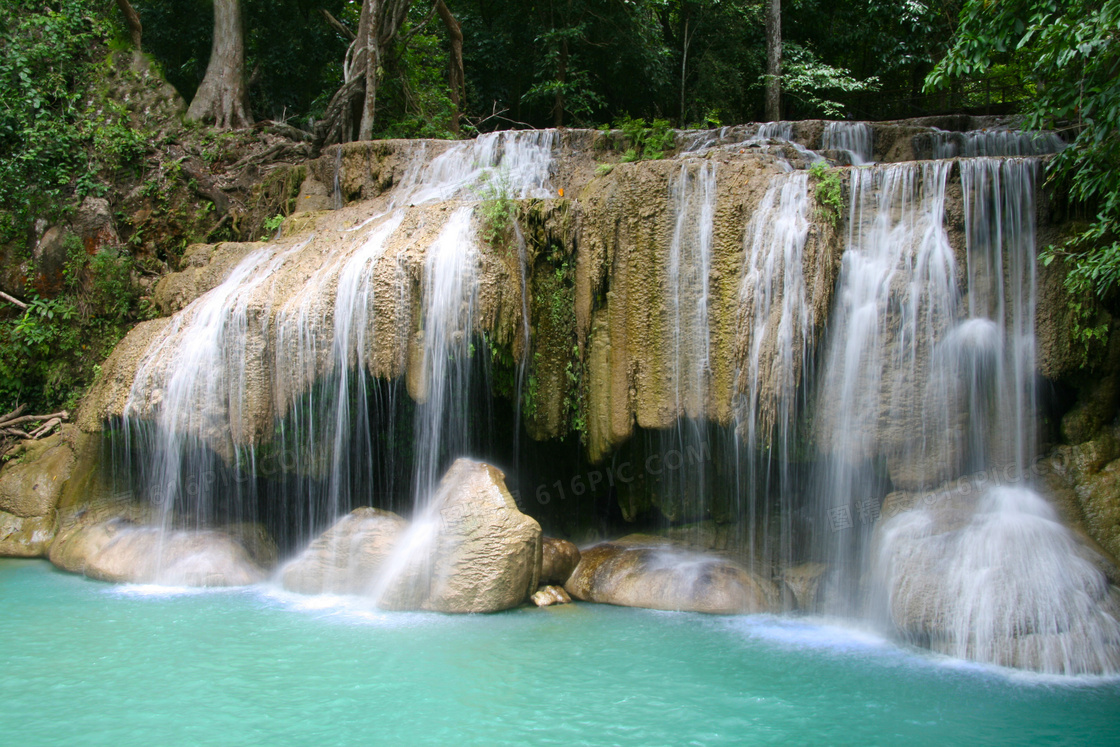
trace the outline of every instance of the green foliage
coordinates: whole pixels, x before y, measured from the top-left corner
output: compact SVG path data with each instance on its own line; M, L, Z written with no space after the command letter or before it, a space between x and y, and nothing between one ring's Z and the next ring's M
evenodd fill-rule
M481 215L484 237L489 245L496 248L505 246L511 229L516 218L517 203L513 198L508 173L499 172L488 172L480 190L481 203L479 210Z
M554 119L562 122L564 112L580 123L585 123L594 112L604 104L604 100L591 84L591 75L578 52L573 53L585 39L588 23L584 21L574 25L544 30L535 40L536 44L546 51L539 61L537 82L521 96L524 102L536 102L549 107Z
M452 138L450 127L454 113L446 76L450 58L436 33L424 33L419 27L429 7L418 3L410 9L410 19L402 33L408 42L399 44L391 68L387 71L378 93L379 124L377 133L378 137L405 138Z
M0 321L0 409L11 409L19 402L27 402L34 409L50 410L73 407L97 374L98 364L137 319L145 315L140 303L139 292L132 280L133 260L128 254L107 247L92 256L88 255L76 237L71 236L66 243L68 258L63 271L64 291L55 298L46 298L33 294L29 300L28 308L21 316Z
M82 120L85 109L83 100L95 63L96 48L109 36L110 26L100 19L93 0L58 0L49 6L30 0L9 0L0 5L0 141L0 241L8 241L25 232L36 217L58 218L74 189L87 193L94 190L88 149L94 142L118 155L132 151L131 145L119 142L119 129L105 131L104 122Z
M1060 255L1069 261L1069 271L1065 281L1075 322L1073 336L1087 345L1102 334L1086 301L1089 294L1105 300L1120 284L1120 135L1116 129L1120 119L1120 0L1008 0L994 4L978 0L969 0L961 10L960 25L953 47L926 80L927 90L941 89L953 81L983 75L992 64L1011 64L1028 71L1033 94L1022 102L1028 130L1068 125L1077 137L1048 164L1048 180L1067 195L1075 208L1093 217L1088 226L1059 246L1047 248L1041 259L1047 265Z
M816 183L814 192L818 205L818 215L832 226L836 226L843 209L842 186L838 169L830 169L824 161L817 161L810 166L809 173Z
M822 97L829 91L847 93L874 91L878 86L878 78L873 76L863 80L856 80L848 70L831 66L820 61L811 50L794 43L783 44L783 68L782 79L783 95L798 101L807 112L830 117L837 117L843 114L844 106L840 101Z
M615 127L623 132L627 148L620 159L624 162L629 162L641 160L654 160L663 158L665 151L673 149L675 142L675 136L667 119L655 119L651 122L625 116L615 121Z
M264 220L262 227L266 237L270 236L276 232L281 226L285 220L285 216L281 214L277 214Z

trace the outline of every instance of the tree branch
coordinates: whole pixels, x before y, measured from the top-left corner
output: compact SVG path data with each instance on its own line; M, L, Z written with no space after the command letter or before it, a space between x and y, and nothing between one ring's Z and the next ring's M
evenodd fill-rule
M342 36L349 42L353 42L357 38L355 33L347 28L326 9L320 9L320 12L331 26Z
M29 309L27 304L4 292L0 291L0 298L9 302L19 307L24 310Z
M142 29L142 25L139 16L127 0L116 0L117 5L123 13L129 32L131 42L137 51L141 51Z

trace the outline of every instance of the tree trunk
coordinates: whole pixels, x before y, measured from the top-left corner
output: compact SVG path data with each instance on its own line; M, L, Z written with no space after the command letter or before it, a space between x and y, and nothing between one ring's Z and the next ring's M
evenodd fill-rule
M379 31L384 15L384 0L363 0L363 15L367 15L366 32L364 39L366 48L366 58L364 74L365 84L365 92L359 129L358 140L372 140L373 125L376 113L376 97L382 63L382 50L379 43Z
M127 0L115 0L125 18L126 24L129 31L130 39L133 46L137 51L140 51L142 38L142 25L139 16Z
M450 129L457 137L460 133L459 122L465 102L465 78L462 49L464 40L460 23L451 12L443 0L436 0L435 7L441 18L448 33L451 53L449 77L450 91L450 96L454 109Z
M214 30L211 54L205 76L192 101L187 113L187 119L213 123L218 129L243 128L252 124L244 75L244 44L240 5L240 0L214 0Z
M683 128L686 126L685 120L686 104L686 84L688 55L690 39L689 34L689 19L686 14L682 38L682 58L680 88L680 104L678 125Z
M768 121L779 121L781 117L781 104L780 100L781 90L781 0L768 0L766 23L766 35L767 59L765 93L765 116Z
M366 39L365 67L363 71L365 82L365 94L358 136L358 140L371 140L376 112L376 98L381 76L385 68L390 67L388 57L393 54L393 46L397 36L406 19L412 0L364 0L362 15L366 17L366 31L364 38L360 29L358 39Z

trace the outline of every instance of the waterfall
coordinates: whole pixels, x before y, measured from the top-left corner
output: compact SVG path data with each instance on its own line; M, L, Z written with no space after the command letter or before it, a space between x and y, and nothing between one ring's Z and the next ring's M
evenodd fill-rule
M943 229L946 180L951 161L853 171L849 236L817 404L824 468L815 480L822 527L816 544L832 564L835 608L855 612L862 606L859 578L870 567L872 610L913 641L954 656L1057 673L1113 671L1120 626L1106 580L1030 482L1030 462L1036 454L1034 194L1037 164L1034 159L978 158L959 163L965 218L965 267L960 269ZM988 485L992 474L1019 475L1011 485ZM896 490L879 506L884 471ZM871 548L871 527L882 513Z
M760 125L756 136L758 140L773 139L791 141L793 136L793 122L779 121L777 122L767 122Z
M744 456L739 492L750 527L771 527L771 495L779 496L779 547L771 547L771 532L765 531L759 548L755 531L748 535L749 557L788 565L792 557L790 521L798 488L790 462L799 418L798 393L801 376L812 346L813 310L808 297L803 268L805 246L809 230L809 195L807 174L800 172L774 178L748 225L744 236L745 266L740 288L740 329L749 330L747 351L742 352L737 387L742 394L736 414L736 433L741 442L739 450Z
M549 445L520 454L522 396L530 397L533 341L551 340L530 316L529 294L542 267L565 282L565 318L559 374L599 395L604 382L580 379L608 371L610 391L599 417L623 415L601 452L576 455L575 438L555 450L588 475L556 475L582 487L563 508L592 506L603 528L617 521L672 524L670 536L747 559L760 580L780 587L795 566L828 567L822 589L805 607L876 621L901 638L955 656L1064 673L1120 670L1120 601L1087 548L1061 521L1030 473L1041 444L1035 341L1038 157L1062 147L1057 136L992 131L910 134L913 149L948 157L845 169L847 210L835 228L821 221L805 163L821 157L793 143L794 122L775 122L697 134L688 153L672 164L629 164L602 174L591 158L562 166L566 180L590 173L585 202L532 205L525 234L514 224L507 252L493 252L479 226L480 200L549 198L556 172L557 132L493 133L471 141L403 146L383 162L372 199L319 216L307 241L219 245L210 257L188 256L175 281L211 288L156 329L135 370L121 424L129 489L150 501L164 530L262 520L289 551L357 505L413 511L413 519L369 594L388 608L399 604L398 577L418 578L438 523L436 491L443 472L456 457L476 454L494 439L487 351L475 351L483 333L499 329L510 352L501 396L513 395L513 481L536 469ZM872 128L865 123L825 123L820 145L865 165L872 157ZM537 240L567 220L560 232L590 249L564 246L562 270ZM339 148L334 171L338 199L361 179ZM654 293L613 333L615 306ZM634 191L668 181L648 211ZM639 476L615 484L617 463ZM638 206L623 216L609 213L617 203Z
M513 199L549 196L555 131L501 132L446 146L432 158L427 143L415 149L384 204L339 233L320 257L305 253L310 239L296 246L263 248L247 254L223 282L191 303L151 342L133 383L123 426L131 441L121 469L140 493L159 506L166 525L198 526L263 517L275 521L283 546L300 543L350 507L399 492L395 480L407 462L413 505L423 505L446 461L468 450L467 419L478 253L474 235L474 204L490 191ZM404 425L393 418L409 410L398 393L399 384L372 378L373 370L402 370L414 322L422 337L414 431L416 460L398 460L390 443L380 443L371 423L379 421L390 439ZM419 317L412 317L408 266L420 269ZM269 496L263 503L255 493L262 479L269 481ZM436 204L448 199L460 203L443 209ZM344 168L337 156L335 178Z
M454 211L435 241L426 251L422 334L423 338L422 393L415 426L416 463L415 500L417 506L423 505L431 497L447 457L461 456L468 447L470 362L474 309L476 250L471 224L473 208L464 206Z
M945 407L922 410L920 382L927 370L931 344L949 326L959 302L955 259L943 225L946 183L951 161L852 169L847 237L816 400L816 436L822 462L815 479L818 504L815 546L829 564L840 586L836 603L849 610L857 601L856 587L863 564L862 548L878 514L877 492L881 474L875 463L890 454L921 482L943 467L944 445L926 442L926 434L943 439L951 432Z
M866 164L872 161L872 129L869 124L861 122L827 122L822 137L822 149L843 151L849 154L851 164L857 166Z
M672 206L673 224L666 276L667 343L671 365L669 373L678 419L677 424L660 436L662 463L675 464L679 455L704 453L710 449L705 419L711 376L711 332L709 315L711 298L712 248L716 201L717 167L713 162L685 160L671 178L669 199ZM703 516L707 511L710 487L704 464L681 458L679 468L666 469L662 487L669 501L678 503L686 517Z
M1049 154L1059 152L1066 144L1055 132L1029 132L1001 129L991 129L962 132L933 131L933 158L938 159L962 157L970 158L974 157L1029 156Z

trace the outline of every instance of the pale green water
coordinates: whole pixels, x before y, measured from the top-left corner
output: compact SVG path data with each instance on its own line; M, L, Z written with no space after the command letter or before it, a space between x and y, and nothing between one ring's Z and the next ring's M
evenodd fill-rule
M154 745L593 744L1120 744L1120 681L1045 679L962 665L893 646L873 636L822 623L763 617L715 617L585 605L484 616L389 615L258 589L187 594L107 585L55 571L43 561L0 560L0 745Z

